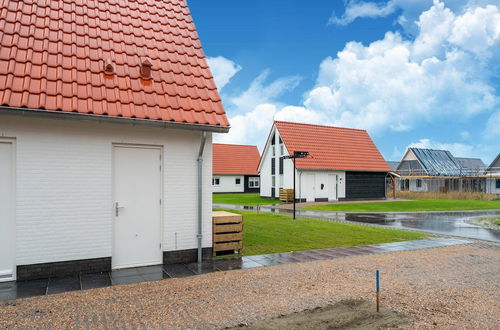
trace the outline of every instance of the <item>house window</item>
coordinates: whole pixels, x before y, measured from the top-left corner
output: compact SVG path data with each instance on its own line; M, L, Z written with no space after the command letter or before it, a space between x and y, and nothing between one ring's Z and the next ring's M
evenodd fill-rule
M271 141L271 145L275 145L275 136L274 133Z
M272 158L271 161L271 174L274 175L276 171L275 166L276 168L275 159L276 158Z
M259 188L260 184L260 182L259 177L250 177L249 180L249 188Z
M284 146L282 143L280 146L280 155L284 155Z
M241 179L240 178L236 178L235 180L235 184L238 185L242 184L241 183Z
M416 186L417 188L421 188L422 186L422 179L417 179L416 182Z
M279 160L279 174L283 174L283 170L284 172L283 168L284 162L282 157L280 157Z
M275 156L276 152L275 151L275 146L272 146L272 156Z
M496 189L500 189L500 179L496 179Z
M212 185L215 186L219 186L220 184L220 178L218 177L213 177L212 181Z
M275 187L276 185L276 179L274 174L272 177L272 187Z

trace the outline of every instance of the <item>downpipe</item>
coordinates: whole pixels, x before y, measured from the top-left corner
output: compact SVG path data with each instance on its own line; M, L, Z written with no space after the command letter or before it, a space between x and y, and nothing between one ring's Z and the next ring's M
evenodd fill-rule
M202 131L201 142L197 159L198 181L198 226L197 241L198 251L197 261L200 265L202 261L202 249L203 227L203 223L202 218L203 214L202 210L203 204L203 199L202 201L203 196L202 192L203 186L203 156L206 139L206 131Z

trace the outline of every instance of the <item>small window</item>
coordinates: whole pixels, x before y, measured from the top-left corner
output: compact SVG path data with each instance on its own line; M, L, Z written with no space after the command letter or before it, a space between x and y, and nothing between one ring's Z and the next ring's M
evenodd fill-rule
M284 174L284 164L283 157L280 157L279 160L279 174Z
M249 180L249 188L259 188L260 184L260 182L259 177L250 177Z
M275 145L275 136L274 133L271 141L271 145Z
M500 179L496 179L496 189L500 189Z
M276 168L275 170L276 165L275 158L272 158L271 161L271 173L272 175L276 174Z
M280 155L284 155L284 146L282 143L280 146Z
M240 178L236 178L235 180L235 184L238 185L242 184L241 183L241 179Z
M272 156L275 156L276 152L275 151L275 146L272 146Z
M417 179L416 182L416 186L417 188L421 188L422 186L422 179Z
M274 174L272 177L272 187L275 187L276 185L276 179Z
M220 184L220 178L218 177L214 177L212 180L212 185L215 186L219 186Z

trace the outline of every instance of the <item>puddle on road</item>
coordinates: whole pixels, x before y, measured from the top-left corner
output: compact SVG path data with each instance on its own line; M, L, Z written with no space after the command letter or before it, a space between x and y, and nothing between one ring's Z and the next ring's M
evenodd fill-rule
M343 220L363 223L376 224L399 229L412 229L432 233L479 239L500 242L500 231L482 227L468 221L478 217L489 217L500 216L500 210L440 212L391 213L350 213L307 210L297 209L297 215L300 216L330 220ZM283 214L291 214L292 210L268 207L248 206L225 204L214 204L214 208L221 208Z

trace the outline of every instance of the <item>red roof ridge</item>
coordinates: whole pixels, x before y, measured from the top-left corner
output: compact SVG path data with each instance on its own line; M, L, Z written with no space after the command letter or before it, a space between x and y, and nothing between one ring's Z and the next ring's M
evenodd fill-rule
M345 130L349 130L362 131L367 132L367 130L365 129L354 128L344 127L329 125L312 124L308 123L303 123L286 121L274 120L274 123L293 124L295 125L308 126L320 127L333 128Z
M239 144L223 143L214 143L211 145L225 145L238 146L242 146L257 147L257 145L240 144Z

